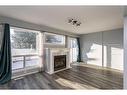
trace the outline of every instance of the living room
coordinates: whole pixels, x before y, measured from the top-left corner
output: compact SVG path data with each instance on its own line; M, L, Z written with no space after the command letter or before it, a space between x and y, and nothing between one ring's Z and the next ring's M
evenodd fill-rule
M1 62L7 65L0 65L1 71L0 89L123 89L123 63L124 65L123 58L124 51L123 44L123 7L119 6L0 6L0 32Z

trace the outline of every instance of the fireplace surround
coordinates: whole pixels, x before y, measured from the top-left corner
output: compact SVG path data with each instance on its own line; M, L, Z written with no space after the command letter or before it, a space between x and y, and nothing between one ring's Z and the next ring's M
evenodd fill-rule
M45 63L44 66L44 71L50 74L52 74L66 69L70 68L70 64L69 61L70 63L69 58L70 60L69 55L69 49L67 48L45 48L44 53L44 58L45 56L44 60L45 58L44 63Z

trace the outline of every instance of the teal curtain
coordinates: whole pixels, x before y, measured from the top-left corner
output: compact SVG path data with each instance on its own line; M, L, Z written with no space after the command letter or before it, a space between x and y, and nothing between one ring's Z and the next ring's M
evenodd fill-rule
M77 62L81 62L81 56L80 43L80 38L77 38L78 51L78 53Z
M10 28L9 24L3 24L3 28L4 26L3 31L3 38L0 53L0 84L3 84L9 81L10 79L11 81L11 50L10 35Z

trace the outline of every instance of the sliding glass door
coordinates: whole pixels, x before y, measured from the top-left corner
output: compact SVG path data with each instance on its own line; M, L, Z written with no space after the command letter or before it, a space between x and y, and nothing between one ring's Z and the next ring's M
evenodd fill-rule
M42 53L42 34L38 31L31 30L19 28L13 27L12 26L10 31L11 33L11 43L12 59L12 70L13 72L17 71L26 70L32 68L41 68L42 64L42 55L41 57Z
M68 37L68 48L70 48L70 63L76 62L77 61L78 53L78 48L77 39L75 38Z

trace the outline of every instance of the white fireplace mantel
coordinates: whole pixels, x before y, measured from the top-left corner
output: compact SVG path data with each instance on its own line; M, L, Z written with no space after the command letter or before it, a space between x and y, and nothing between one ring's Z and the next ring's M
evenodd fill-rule
M59 71L64 70L65 69L58 70L58 71L54 71L54 56L62 55L66 55L66 67L65 70L66 69L70 68L69 57L69 49L67 48L45 48L44 52L45 51L44 53L45 57L44 63L45 65L44 64L45 68L44 67L45 71L46 72L50 74L52 74Z

